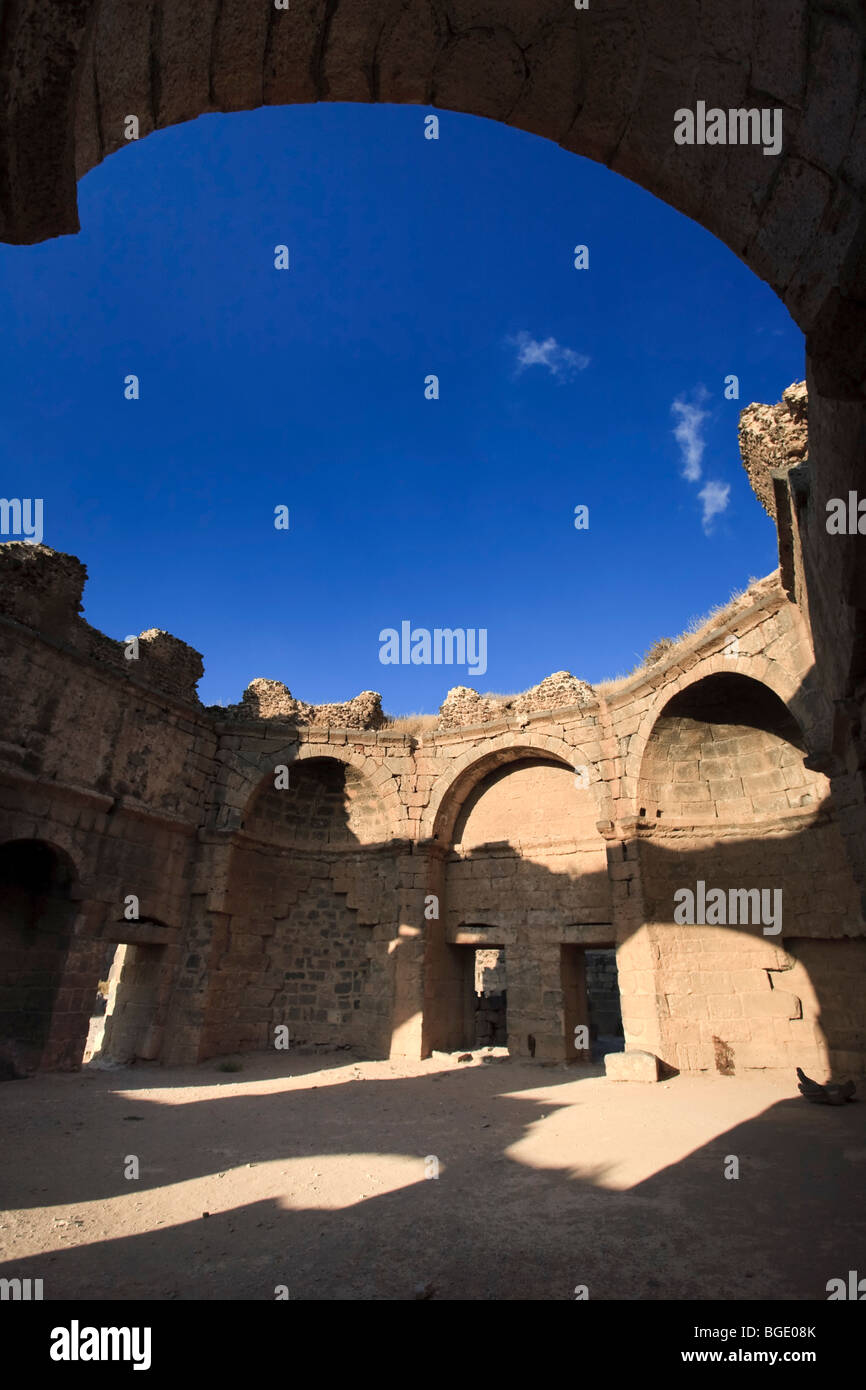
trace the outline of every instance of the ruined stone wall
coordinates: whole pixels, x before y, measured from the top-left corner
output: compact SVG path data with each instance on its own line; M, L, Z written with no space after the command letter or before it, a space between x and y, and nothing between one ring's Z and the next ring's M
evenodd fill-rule
M829 797L829 782L822 774L806 768L798 725L776 695L752 679L722 672L703 681L698 691L684 690L670 702L655 725L646 747L640 785L641 815L666 822L677 819L746 822L807 805L817 805Z
M475 989L478 994L487 996L500 994L506 989L506 954L504 950L495 949L486 951L480 950L476 952L475 971Z
M808 399L804 382L790 387L775 406L752 405L742 414L740 436L741 453L750 481L778 526L780 577L785 592L796 602L808 629L823 696L832 713L810 741L810 764L833 779L834 802L849 861L866 911L866 553L859 528L849 534L828 533L828 503L862 497L860 460L866 455L866 415L861 392L841 392L842 399L825 399L836 394L826 360L816 356L807 368ZM859 352L852 354L852 372L863 377L862 332Z
M111 644L111 661L93 653L87 628L76 615L83 575L61 557L59 566L37 554L27 569L27 581L19 590L4 570L5 583L0 589L0 724L4 730L0 766L0 842L35 839L67 855L74 869L74 919L43 1061L60 1067L80 1064L106 941L125 939L135 925L126 915L136 897L139 920L169 929L178 939L186 926L196 830L203 820L216 745L212 729L195 708L169 691L192 659L185 655L178 668L125 662L120 644ZM49 636L38 632L40 592L47 596ZM172 638L161 646L163 651L190 650ZM148 687L141 675L155 676L156 684ZM173 958L166 955L166 969L173 970ZM28 623L9 615L15 609Z
M560 930L571 923L612 920L605 844L596 828L597 813L591 792L575 787L573 770L562 765L519 762L496 771L478 787L455 832L461 837L449 859L447 881L447 918L449 930L457 932L462 925L479 923L501 928L510 943L526 931L541 937L549 929Z
M0 115L0 238L19 245L78 230L76 179L108 155L129 146L128 115L135 113L141 136L212 110L251 110L262 105L322 99L427 103L506 122L606 164L707 227L777 292L806 336L810 404L808 464L787 469L788 481L765 476L791 457L772 420L747 420L747 445L758 465L749 475L779 521L782 584L806 615L832 719L823 742L810 741L811 754L833 778L848 855L866 901L866 560L860 534L827 538L825 503L859 486L866 447L866 168L862 155L866 100L863 20L853 0L831 7L762 0L738 8L736 25L720 23L716 6L624 5L563 11L561 0L499 3L458 0L410 9L394 0L335 0L299 17L247 0L225 5L199 0L178 7L159 0L18 0L5 6L0 33L0 77L5 98ZM690 104L707 82L724 108L759 90L784 119L784 147L770 160L757 145L730 155L703 142L673 150L671 113ZM782 407L793 434L803 435L799 397L788 392ZM458 726L473 716L459 699Z
M802 617L772 576L756 585L716 621L604 695L562 672L516 701L491 700L459 690L436 728L413 736L388 727L340 727L335 721L379 722L379 701L362 696L340 707L303 706L279 682L253 682L259 694L232 710L202 708L194 693L196 654L166 634L156 647L173 661L128 663L119 644L100 645L78 615L82 567L51 552L22 560L20 546L11 563L19 578L0 600L1 710L7 731L0 752L0 843L32 837L67 855L74 868L73 925L51 1013L44 1065L78 1064L108 942L125 943L130 963L113 1032L116 1047L173 1063L273 1044L275 1026L286 1025L294 1047L356 1046L374 1054L423 1055L433 1047L465 1044L474 1004L471 952L503 946L508 950L508 1037L513 1054L550 1061L567 1056L585 982L577 952L615 942L626 1045L651 1049L672 1067L727 1067L786 1065L810 1038L814 1059L857 1054L854 1023L828 999L805 1003L804 965L794 990L788 933L827 981L838 976L819 944L853 947L864 932L828 778L811 760L832 727ZM782 940L725 928L679 927L671 918L676 888L716 877L719 886L784 888ZM128 921L123 908L129 894L139 898L140 920Z
M296 725L331 725L346 729L374 729L383 727L387 723L381 707L381 698L376 692L364 691L349 702L316 706L296 699L282 682L260 678L250 682L239 703L220 708L220 718L244 721L260 718L271 719L278 718Z
M751 487L769 515L777 520L777 500L773 476L777 472L786 472L805 463L808 452L808 399L806 381L793 384L784 391L780 402L775 406L754 402L741 412L739 424L739 439L741 456Z
M847 867L838 826L817 813L800 812L750 828L649 830L640 840L640 867L647 925L645 932L656 961L653 973L628 974L627 957L620 968L623 993L641 995L637 1009L646 1013L640 1028L648 1043L654 1023L658 1030L657 1042L649 1048L678 1070L715 1069L714 1039L721 1039L734 1069L824 1065L824 1037L785 973L792 963L786 949L787 938L808 938L815 950L833 939L862 934L858 894ZM730 889L781 889L781 932L765 935L762 922L734 925L676 924L677 892L686 888L696 893L699 879L710 889L722 889L729 904ZM824 1034L839 1046L834 999L824 999Z
M506 1046L508 1041L507 1024L507 987L506 954L504 949L475 950L474 977L475 1000L474 1043L476 1047Z
M518 695L507 697L492 695L484 697L470 687L456 687L451 690L440 708L437 726L441 731L465 727L511 715L518 715L578 706L595 706L596 700L592 687L566 671L560 671L546 678L536 686Z
M384 825L361 774L333 760L317 759L292 766L288 787L266 782L254 797L233 850L224 918L210 950L208 994L202 1056L274 1045L276 1027L287 1027L291 1047L358 1046L379 1055L388 1055L387 1021L382 1016L387 987L381 953L373 939L374 922L364 925L357 908L349 907L350 877L378 877L394 893L393 869L389 859L374 847L383 840ZM373 847L368 857L358 852L363 842Z

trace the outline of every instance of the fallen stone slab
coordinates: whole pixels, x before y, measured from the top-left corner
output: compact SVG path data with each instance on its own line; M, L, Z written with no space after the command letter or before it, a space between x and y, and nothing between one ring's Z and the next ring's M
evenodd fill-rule
M656 1082L659 1080L659 1061L655 1055L644 1051L609 1052L604 1059L607 1078L618 1081Z

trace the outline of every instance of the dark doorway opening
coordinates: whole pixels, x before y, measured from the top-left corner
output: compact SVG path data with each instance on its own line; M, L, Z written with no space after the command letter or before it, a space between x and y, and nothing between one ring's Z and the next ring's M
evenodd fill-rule
M0 1076L25 1076L39 1066L49 1037L56 1001L66 962L76 908L70 896L75 872L65 854L39 840L19 840L0 845Z
M474 1036L473 1046L477 1049L488 1047L507 1047L507 1007L506 956L504 948L478 949L474 952L474 989L475 995Z
M565 945L561 947L561 981L562 985L566 1060L598 1063L607 1053L623 1051L625 1046L615 948L611 945L591 946Z

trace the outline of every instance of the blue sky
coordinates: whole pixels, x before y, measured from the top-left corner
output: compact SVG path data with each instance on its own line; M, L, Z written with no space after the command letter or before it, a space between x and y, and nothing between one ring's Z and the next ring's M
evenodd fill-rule
M736 446L738 412L752 400L772 402L804 372L804 339L779 300L722 243L638 187L541 139L477 118L440 112L439 141L424 139L425 108L324 105L207 116L129 144L80 182L81 233L32 247L0 247L2 496L44 498L44 542L86 562L85 618L117 639L153 626L169 630L204 653L203 701L234 702L254 676L283 680L298 698L323 703L378 689L389 712L435 711L451 685L514 692L563 667L592 682L630 670L647 647L777 565L775 530L749 488ZM408 620L415 627L486 628L488 672L472 677L462 667L382 665L379 632ZM274 247L289 246L290 269L274 269ZM575 245L589 246L589 270L574 269ZM140 399L124 399L126 375L140 377ZM589 506L589 530L574 529L576 505ZM289 507L289 530L274 529L275 506ZM724 380L738 375L740 400L725 400ZM439 376L440 399L424 399L427 375ZM706 502L718 497L725 509L706 519Z

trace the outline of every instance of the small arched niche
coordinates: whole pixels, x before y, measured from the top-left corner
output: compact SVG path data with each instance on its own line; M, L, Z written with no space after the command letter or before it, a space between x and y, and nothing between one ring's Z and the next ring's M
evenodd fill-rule
M804 808L816 809L828 794L827 778L804 767L806 751L799 723L777 694L759 680L734 672L709 675L682 690L666 704L652 731L644 754L639 789L639 809L643 817L665 821L746 823Z
M595 838L598 815L593 789L583 785L574 768L549 758L525 757L493 768L477 782L465 798L456 816L452 839L465 853L485 845L559 842L568 843L581 838Z
M324 757L303 760L290 764L281 776L270 775L255 792L247 808L242 825L244 834L255 840L281 848L332 849L379 843L386 839L385 820L376 795L363 775L351 765L336 759Z

